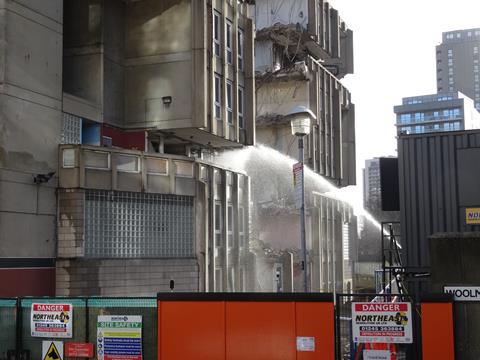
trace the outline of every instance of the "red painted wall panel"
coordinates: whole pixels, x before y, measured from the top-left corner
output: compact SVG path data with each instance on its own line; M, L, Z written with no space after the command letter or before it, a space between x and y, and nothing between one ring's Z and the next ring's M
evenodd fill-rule
M7 269L0 269L0 297L38 296L55 296L55 268L9 268Z
M104 125L102 128L102 136L106 136L112 138L112 145L120 148L127 149L131 149L136 150L145 151L145 132L143 131L128 132L118 129Z

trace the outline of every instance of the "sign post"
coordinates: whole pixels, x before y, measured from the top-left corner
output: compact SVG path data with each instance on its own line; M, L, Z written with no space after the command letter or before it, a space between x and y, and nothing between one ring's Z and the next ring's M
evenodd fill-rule
M352 303L352 328L353 338L355 343L413 343L411 303L376 303L366 302L364 303Z

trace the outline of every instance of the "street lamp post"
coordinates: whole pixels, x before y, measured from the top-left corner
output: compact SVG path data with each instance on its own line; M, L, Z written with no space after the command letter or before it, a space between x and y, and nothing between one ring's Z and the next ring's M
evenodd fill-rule
M316 119L316 117L311 110L304 106L297 106L288 114L291 118L291 124L292 134L298 137L299 161L301 165L301 200L300 215L301 249L302 260L303 282L303 288L304 292L308 292L309 290L308 284L306 238L305 223L305 192L304 169L304 137L310 133L310 127L311 119Z

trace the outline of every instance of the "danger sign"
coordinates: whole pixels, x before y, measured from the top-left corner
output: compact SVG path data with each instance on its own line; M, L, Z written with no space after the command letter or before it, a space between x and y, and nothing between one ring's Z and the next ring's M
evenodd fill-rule
M71 304L55 304L33 303L31 307L31 336L36 337L61 338L72 338L73 307Z
M352 303L352 322L353 338L355 343L412 343L412 328L411 303Z

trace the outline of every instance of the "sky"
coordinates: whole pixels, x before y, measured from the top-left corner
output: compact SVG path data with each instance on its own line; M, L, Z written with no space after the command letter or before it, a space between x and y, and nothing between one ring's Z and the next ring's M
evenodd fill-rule
M442 32L461 29L480 27L480 0L331 0L330 3L338 10L340 15L354 34L354 55L355 73L344 78L341 82L350 90L356 109L357 184L361 185L361 173L366 159L379 156L396 155L396 145L393 106L400 104L403 97L436 93L436 71L435 46L441 42Z

